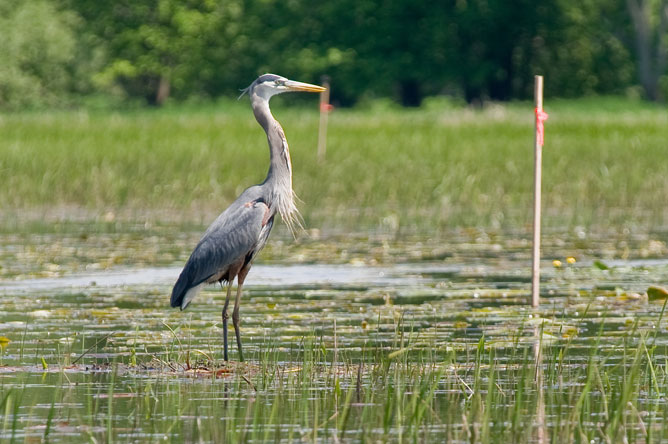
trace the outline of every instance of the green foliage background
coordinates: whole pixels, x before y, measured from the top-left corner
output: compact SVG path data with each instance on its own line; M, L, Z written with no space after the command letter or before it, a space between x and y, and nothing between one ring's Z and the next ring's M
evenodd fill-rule
M637 2L646 13L652 54L665 54L667 34L660 16L664 0L585 0L577 3L565 0L528 1L468 0L434 2L423 0L340 0L322 3L303 0L122 0L110 2L91 0L0 0L0 31L4 42L0 47L0 107L7 109L79 103L107 102L162 104L168 100L198 100L234 95L262 72L274 72L305 81L319 81L322 74L332 77L333 101L343 106L379 97L389 97L405 105L419 105L424 97L443 93L473 102L530 98L534 74L544 74L548 80L546 95L567 97L594 94L643 94L639 79L637 33L629 8ZM651 72L661 86L668 85L667 72Z

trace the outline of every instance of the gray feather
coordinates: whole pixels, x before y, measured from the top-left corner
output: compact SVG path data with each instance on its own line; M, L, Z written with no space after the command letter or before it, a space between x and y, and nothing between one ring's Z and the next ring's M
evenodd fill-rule
M273 74L263 74L241 93L249 95L254 116L266 133L270 152L270 165L265 182L249 188L227 209L208 228L187 262L172 291L171 306L185 308L203 284L227 279L231 281L243 271L244 279L252 261L265 244L272 228L275 214L278 212L290 228L299 221L299 214L294 201L295 197L292 187L292 170L288 144L280 124L273 116L269 108L269 101L272 96L297 88L290 89L288 84L289 80ZM311 89L301 89L316 92L324 89L311 84Z
M171 300L171 306L176 307L180 306L187 291L203 282L207 282L219 273L223 272L232 264L251 253L259 251L266 241L268 234L262 224L266 219L267 206L262 203L258 185L247 190L211 224L197 245L187 262L173 289Z

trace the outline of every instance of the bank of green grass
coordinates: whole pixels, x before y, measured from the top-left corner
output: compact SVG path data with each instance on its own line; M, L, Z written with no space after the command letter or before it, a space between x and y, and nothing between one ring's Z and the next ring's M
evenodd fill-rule
M316 158L318 123L317 105L282 97L272 103L276 117L281 121L290 143L294 170L294 187L303 202L299 205L308 227L347 230L431 231L471 226L521 230L531 223L533 113L532 104L492 105L477 111L434 99L418 110L406 110L378 104L356 109L336 109L329 117L327 160L320 165ZM268 167L268 151L264 133L254 120L246 99L210 105L123 111L66 111L0 115L0 173L3 185L0 189L0 202L4 220L44 219L50 216L95 218L112 213L118 217L138 219L157 214L158 218L206 224L246 187L262 181ZM614 98L602 98L570 101L547 101L546 144L544 150L544 224L549 228L567 228L577 225L605 228L625 226L660 227L666 224L668 193L668 110L657 106Z

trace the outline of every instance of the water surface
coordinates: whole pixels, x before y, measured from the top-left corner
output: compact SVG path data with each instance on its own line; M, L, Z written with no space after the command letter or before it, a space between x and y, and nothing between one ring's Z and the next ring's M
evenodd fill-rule
M143 237L133 232L92 235L6 235L0 239L0 335L3 339L0 372L4 417L0 436L22 441L47 437L56 443L83 440L155 441L159 440L219 442L221 438L252 441L281 440L394 439L403 437L462 440L497 429L499 437L515 436L519 441L541 441L537 423L556 440L566 424L583 427L583 437L609 436L596 431L613 427L615 394L629 373L639 358L633 352L645 342L654 347L641 375L653 364L654 383L638 379L634 401L643 421L625 421L626 436L641 437L649 430L667 438L664 414L653 407L665 395L666 321L660 320L664 299L648 300L647 288L668 284L668 263L663 236L566 242L548 238L542 276L542 306L538 311L527 307L530 289L527 243L523 238L470 233L438 246L432 239L331 241L312 241L295 245L281 239L269 245L265 261L255 265L247 279L241 307L242 336L247 363L223 364L221 308L225 294L219 286L210 286L183 312L168 307L170 292L195 233L172 238L157 234ZM593 355L610 391L585 392L589 404L604 396L610 399L605 412L587 404L579 405L588 420L572 418L562 405L575 404L588 385ZM238 359L232 333L231 360ZM397 411L415 410L400 421ZM356 412L342 420L344 410Z

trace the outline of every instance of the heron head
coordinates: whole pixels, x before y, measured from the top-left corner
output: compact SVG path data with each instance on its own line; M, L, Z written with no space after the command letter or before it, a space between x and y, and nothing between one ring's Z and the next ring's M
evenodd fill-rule
M240 97L247 93L251 96L255 95L268 101L272 96L286 92L321 92L326 90L323 87L306 83L290 80L281 76L273 74L263 74L254 81L250 86L243 90Z

